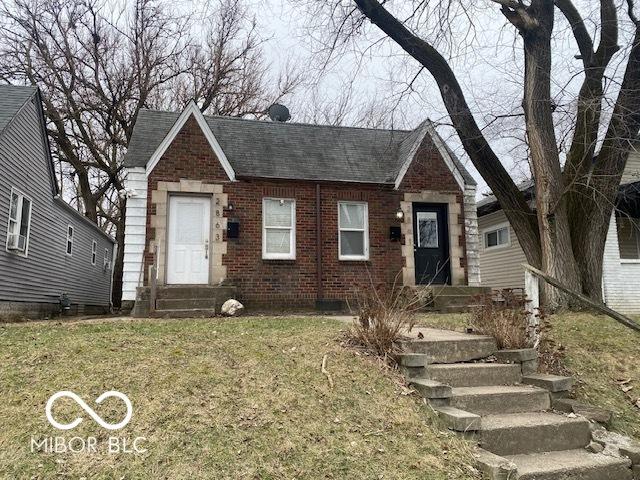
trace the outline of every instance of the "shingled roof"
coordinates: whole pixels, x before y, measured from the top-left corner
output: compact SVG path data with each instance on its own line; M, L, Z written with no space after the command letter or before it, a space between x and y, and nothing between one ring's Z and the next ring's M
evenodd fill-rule
M422 126L413 131L372 129L263 121L217 116L203 116L206 122L238 177L251 177L393 184L408 155L416 152L412 147L424 137ZM142 110L139 115L125 159L125 167L140 167L145 166L180 116L181 113L152 110ZM474 180L457 158L453 156L452 160L467 184L475 184Z
M37 91L37 87L27 86L0 85L0 136L7 126L20 110L22 107Z

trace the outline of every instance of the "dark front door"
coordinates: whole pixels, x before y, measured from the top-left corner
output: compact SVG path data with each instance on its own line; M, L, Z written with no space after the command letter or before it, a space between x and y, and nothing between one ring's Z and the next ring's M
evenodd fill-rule
M416 284L450 284L450 272L447 212L447 204L440 204L413 203L414 256Z

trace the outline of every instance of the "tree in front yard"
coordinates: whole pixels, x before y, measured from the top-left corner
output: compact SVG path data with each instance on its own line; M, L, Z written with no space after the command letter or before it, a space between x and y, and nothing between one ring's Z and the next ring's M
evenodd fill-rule
M333 54L349 41L367 30L365 20L370 21L435 79L450 121L471 161L496 196L515 231L529 263L557 278L565 285L594 299L602 299L602 266L604 246L617 191L630 149L640 127L640 22L636 16L634 1L601 0L594 12L590 2L566 0L445 0L400 2L371 0L298 0L313 11L316 23L323 20L334 36L321 44ZM501 35L486 41L497 51L513 48L513 54L496 70L505 74L504 83L515 81L520 85L521 103L517 112L507 116L523 116L528 159L535 184L536 209L529 205L494 148L485 129L476 119L484 112L474 111L467 98L474 85L464 90L453 67L457 53L467 47L478 48L476 25L482 18L504 23ZM582 83L570 105L558 105L551 91L566 78L554 78L553 64L567 65L579 61L577 77ZM547 294L548 305L556 306L567 301L554 289Z

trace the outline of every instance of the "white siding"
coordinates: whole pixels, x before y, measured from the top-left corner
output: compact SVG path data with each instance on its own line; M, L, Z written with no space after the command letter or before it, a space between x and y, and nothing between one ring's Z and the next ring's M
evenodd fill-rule
M626 314L640 314L640 281L640 260L621 260L618 242L618 235L615 215L612 216L606 241L603 262L603 287L605 302L609 307Z
M631 150L628 158L625 170L622 177L621 184L631 183L640 181L640 153L635 148Z
M126 188L128 196L126 209L123 277L123 284L122 301L136 300L136 288L142 285L143 271L143 255L146 235L147 185L145 167L128 168L126 182Z
M484 232L507 222L507 218L501 210L481 217L477 220L480 232L480 267L482 286L498 289L511 288L524 288L524 270L520 265L527 262L525 255L519 244L513 228L509 226L510 245L498 248L486 249L485 245Z

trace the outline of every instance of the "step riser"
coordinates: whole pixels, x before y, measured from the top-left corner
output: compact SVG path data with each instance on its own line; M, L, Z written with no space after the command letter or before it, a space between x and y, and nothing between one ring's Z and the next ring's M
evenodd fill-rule
M607 480L633 480L633 475L630 468L626 468L622 465L614 466L607 465L607 466L588 468L576 468L560 473L528 473L517 476L518 480Z
M218 301L214 298L197 298L193 299L158 299L156 302L156 308L159 310L169 310L192 309L213 309L215 310L218 305Z
M418 353L430 355L431 363L455 363L481 359L489 356L496 352L497 348L495 340L489 339L481 339L477 340L456 340L436 341L432 342L426 341L403 342L403 348L408 353Z
M469 412L481 415L485 415L505 413L517 413L537 411L542 411L550 408L550 398L548 392L539 392L518 393L503 393L479 395L464 395L451 397L450 401L450 405Z
M479 431L479 439L481 447L500 456L509 455L537 453L552 451L570 450L582 448L588 445L591 439L591 435L588 422L581 422L564 423L557 425L540 425L528 427L514 427L502 429L486 430Z
M151 315L152 317L167 318L212 318L216 316L216 311L212 309L196 309L194 310L157 310Z
M159 287L156 294L157 299L213 299L211 298L221 299L224 297L223 301L236 296L236 288L232 286L181 286L179 287Z
M438 365L431 365L424 369L424 377L434 380L453 387L468 387L498 385L512 385L521 382L521 369L519 365L511 365L487 364L486 366L480 367L471 367L463 365L444 368Z

